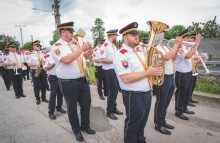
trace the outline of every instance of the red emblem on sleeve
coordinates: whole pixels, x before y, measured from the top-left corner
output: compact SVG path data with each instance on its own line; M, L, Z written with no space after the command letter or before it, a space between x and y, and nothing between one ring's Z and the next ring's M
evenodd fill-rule
M48 58L50 55L49 54L45 54L44 57L44 58Z
M108 46L108 43L105 43L104 46Z
M56 46L62 46L62 44L60 43L55 43Z
M128 68L128 61L126 60L122 60L121 62L123 67L126 68Z
M124 54L128 51L125 49L123 49L119 51L120 53Z

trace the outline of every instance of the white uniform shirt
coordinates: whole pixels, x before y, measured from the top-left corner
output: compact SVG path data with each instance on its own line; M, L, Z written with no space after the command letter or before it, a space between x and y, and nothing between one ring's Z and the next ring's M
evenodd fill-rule
M93 60L99 59L100 53L100 47L96 47L93 52L93 56L92 54ZM94 62L94 65L97 66L102 66L102 63L98 63Z
M0 53L0 66L3 66L4 61L4 57L3 53Z
M68 64L65 64L60 61L63 57L73 52L71 50L68 45L69 44L71 44L71 48L72 46L74 50L78 50L77 49L76 45L72 44L73 43L68 43L64 41L61 39L60 39L51 47L51 51L50 51L54 60L57 65L56 74L58 78L65 79L76 79L82 77L84 77L84 73L81 73L78 65L77 60L75 60L72 62Z
M41 51L36 52L38 51L34 51L34 52L30 54L28 58L27 63L38 64L39 64L38 53L40 56L40 61L42 59L43 55L41 52ZM33 67L30 67L30 69L37 69L37 66Z
M17 58L18 62L18 63L20 67L21 68L23 61L21 57L21 55L18 55L20 54L10 52L9 55L6 56L5 58L6 58L4 62L4 63L8 64L8 63L12 64L10 63L15 63L16 61L16 59L14 55L15 54ZM16 69L16 66L8 66L7 65L8 69Z
M43 57L43 60L46 62L43 64L43 68L46 68L44 67L48 66L48 64L52 64L55 63L55 62L50 52L46 53ZM54 67L53 67L49 70L47 72L48 75L56 75L56 63Z
M173 60L172 62L172 57L170 60L166 61L165 62L165 69L164 74L169 75L174 74L173 64L175 63L172 64ZM161 52L162 52L163 56L164 55L170 50L165 46L161 47L161 45L158 45L156 48Z
M102 45L100 49L100 53L98 54L100 54L99 58L106 58L112 60L113 60L115 55L117 51L116 47L109 41L107 39L103 45ZM102 68L105 70L114 69L114 65L112 64L110 64L102 63Z
M141 91L145 92L150 90L149 82L148 81L147 77L143 79L133 83L128 83L126 84L121 80L120 75L127 74L133 72L140 72L145 70L142 66L141 62L139 60L133 51L133 49L128 46L124 44L123 44L121 49L115 55L117 58L114 59L114 66L118 79L121 89L128 91ZM145 61L145 59L144 52L137 52L143 61Z
M176 71L183 73L190 72L192 71L192 64L191 59L184 59L186 54L187 54L190 49L183 45L182 48L183 52L181 54L179 51L176 59L174 62L176 66Z

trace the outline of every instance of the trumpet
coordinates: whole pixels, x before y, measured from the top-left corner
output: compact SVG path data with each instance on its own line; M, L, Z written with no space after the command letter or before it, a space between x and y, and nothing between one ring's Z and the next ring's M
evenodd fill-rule
M169 39L171 40L164 39L163 40L167 42L166 45L169 49L173 49L172 48L174 44L175 39ZM191 48L194 48L196 44L196 42L190 42L182 41L182 45L184 45Z
M200 56L198 51L197 50L195 54L199 57L198 58L202 65L205 71L204 75L205 73L205 75L210 73L210 72L206 65L201 56ZM195 72L195 74L196 74L196 73Z

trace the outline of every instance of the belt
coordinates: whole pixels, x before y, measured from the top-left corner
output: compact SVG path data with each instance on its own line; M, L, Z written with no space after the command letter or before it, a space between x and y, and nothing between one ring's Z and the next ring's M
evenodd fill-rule
M173 74L169 75L165 74L164 77L167 78L171 77L171 78L175 75Z
M73 79L62 79L58 78L62 81L82 81L86 79L85 77L79 77L81 78Z
M11 70L15 71L15 69L7 69L9 70L13 71ZM18 70L22 70L22 68L18 68L20 69L16 69Z
M179 73L184 74L192 74L191 70L190 72L180 72L176 71L176 73L181 74Z
M122 92L128 93L132 93L136 94L139 93L137 94L146 93L150 92L150 90L148 91L132 91L122 90Z

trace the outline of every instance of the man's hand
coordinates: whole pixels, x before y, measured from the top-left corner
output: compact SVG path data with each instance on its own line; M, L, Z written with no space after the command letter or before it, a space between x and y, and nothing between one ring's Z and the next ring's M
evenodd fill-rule
M194 41L199 42L200 42L200 41L202 37L200 33L199 32L196 36L196 40Z
M14 63L11 63L10 66L16 66L17 65L15 61Z
M91 48L91 44L89 42L85 42L82 46L81 49L82 47L83 51L90 50Z
M155 76L159 76L163 74L163 68L161 67L154 67L152 64L147 70L147 71L149 74L150 75Z
M93 51L92 49L88 49L90 50L86 50L84 53L84 57L87 59L91 58L92 57Z
M182 43L183 39L180 37L176 37L175 41L174 42L174 46L181 47L179 46L183 44Z

